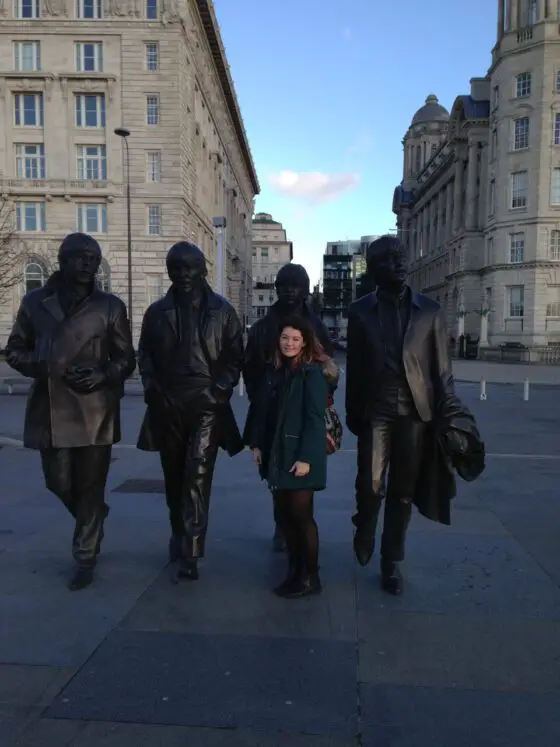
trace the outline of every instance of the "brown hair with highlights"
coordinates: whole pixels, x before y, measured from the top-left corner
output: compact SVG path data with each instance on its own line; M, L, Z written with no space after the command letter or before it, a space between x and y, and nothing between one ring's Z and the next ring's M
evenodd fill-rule
M295 329L301 333L304 345L301 354L295 358L292 364L294 368L302 364L308 364L313 362L324 363L330 359L325 352L323 347L319 342L313 328L306 318L299 317L294 317L283 320L279 328L277 347L275 355L275 367L278 368L282 365L282 356L280 351L279 342L283 331L287 328Z

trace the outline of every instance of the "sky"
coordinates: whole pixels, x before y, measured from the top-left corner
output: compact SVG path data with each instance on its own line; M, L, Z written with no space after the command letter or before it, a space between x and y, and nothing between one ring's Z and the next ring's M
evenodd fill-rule
M294 260L306 266L313 283L319 280L322 256L327 242L385 233L396 228L391 206L394 188L402 179L402 141L413 116L429 94L437 95L441 104L450 110L456 97L469 92L471 78L487 74L496 37L498 0L308 0L213 0L261 188L255 211L271 213L274 219L282 223L294 245Z

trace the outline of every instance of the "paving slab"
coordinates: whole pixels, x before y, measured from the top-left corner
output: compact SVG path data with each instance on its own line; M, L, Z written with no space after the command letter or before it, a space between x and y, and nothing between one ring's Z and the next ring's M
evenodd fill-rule
M319 734L340 733L352 736L356 731L356 655L354 643L307 639L281 639L245 636L218 636L117 631L111 634L46 712L48 717L225 728L242 727Z
M164 572L146 592L119 626L124 630L163 631L186 633L229 634L278 638L318 638L328 640L355 641L357 627L354 577L355 565L348 546L343 544L323 546L322 570L324 582L324 594L305 600L300 604L278 598L270 591L285 576L286 560L284 555L270 553L269 542L262 540L254 543L239 540L217 541L213 543L201 568L201 582L194 584L171 585L169 571Z
M560 741L560 699L559 695L492 692L481 690L372 685L361 685L361 711L364 747L472 747L477 744L486 747L552 747Z
M359 655L359 680L366 683L456 688L468 688L484 690L560 691L560 621L539 620L509 617L413 613L393 610L373 611L360 610L358 614ZM476 649L473 653L473 641Z
M403 568L406 575L406 591L401 597L393 598L378 591L378 566L374 559L369 567L357 575L358 606L365 609L390 609L403 611L448 614L479 614L503 616L521 615L530 618L560 620L560 589L516 539L508 536L438 535L411 533L408 539L407 561Z
M356 739L335 735L304 735L286 731L276 732L241 729L216 729L175 726L75 721L55 719L41 719L24 733L13 747L196 747L356 747Z

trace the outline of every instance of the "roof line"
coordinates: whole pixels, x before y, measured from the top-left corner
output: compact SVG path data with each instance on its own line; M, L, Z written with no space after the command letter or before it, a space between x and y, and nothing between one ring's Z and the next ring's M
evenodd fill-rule
M260 194L260 187L249 145L234 87L233 81L229 72L225 51L221 38L212 0L195 0L200 15L205 33L209 44L229 111L232 118L234 127L241 149L243 157L255 194Z

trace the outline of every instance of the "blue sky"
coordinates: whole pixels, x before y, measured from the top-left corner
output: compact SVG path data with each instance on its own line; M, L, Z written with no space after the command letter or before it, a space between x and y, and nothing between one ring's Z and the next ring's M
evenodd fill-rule
M393 190L402 177L402 140L412 117L430 92L436 94L444 106L450 109L456 96L469 92L469 79L487 74L497 25L497 0L387 0L214 0L228 59L262 190L255 209L270 213L285 226L294 245L295 260L306 266L313 282L318 281L325 242L387 232L396 225L391 209Z

